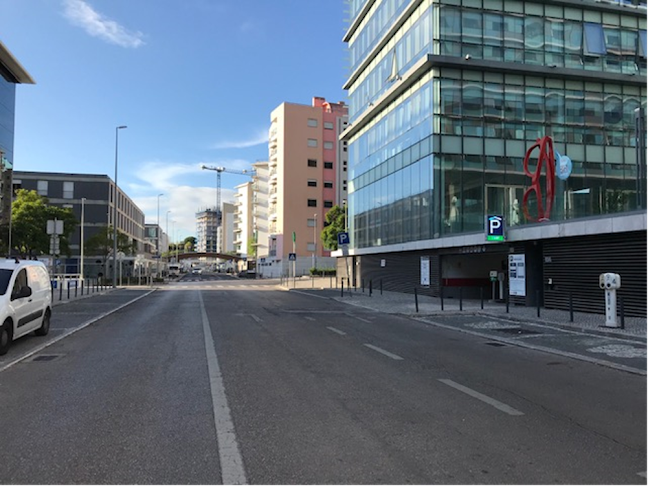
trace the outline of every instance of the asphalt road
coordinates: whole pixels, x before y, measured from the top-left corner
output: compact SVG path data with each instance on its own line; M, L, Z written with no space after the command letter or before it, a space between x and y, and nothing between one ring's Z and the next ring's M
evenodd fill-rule
M553 483L646 484L646 379L642 376L529 349L495 346L487 339L432 326L411 319L366 311L326 299L278 290L262 282L217 278L178 282L148 295L141 293L138 300L0 372L0 483L43 484L210 484L244 482L270 484L411 484L548 484ZM79 312L73 303L59 307L53 328L61 330ZM18 346L29 346L29 337Z

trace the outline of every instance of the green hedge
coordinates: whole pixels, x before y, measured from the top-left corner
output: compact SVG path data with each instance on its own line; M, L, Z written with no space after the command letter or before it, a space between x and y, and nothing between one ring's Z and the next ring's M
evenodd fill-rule
M312 267L309 271L311 276L335 276L336 274L336 269L332 268L328 268L324 269Z

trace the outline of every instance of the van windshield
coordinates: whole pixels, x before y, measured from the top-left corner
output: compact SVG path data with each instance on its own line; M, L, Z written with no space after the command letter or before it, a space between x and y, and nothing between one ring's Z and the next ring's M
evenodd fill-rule
M9 269L0 269L0 295L4 295L7 291L8 286L13 272L13 270Z

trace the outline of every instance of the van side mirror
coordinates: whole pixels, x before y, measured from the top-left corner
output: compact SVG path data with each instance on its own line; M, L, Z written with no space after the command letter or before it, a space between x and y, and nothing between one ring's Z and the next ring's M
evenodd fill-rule
M27 286L23 286L17 293L12 294L11 300L14 300L29 297L32 295L32 291L31 287Z

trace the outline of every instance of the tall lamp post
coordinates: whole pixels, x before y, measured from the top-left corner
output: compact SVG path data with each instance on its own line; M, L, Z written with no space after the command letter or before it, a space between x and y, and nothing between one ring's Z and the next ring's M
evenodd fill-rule
M313 229L314 237L313 259L313 268L316 269L317 267L317 213L315 213L314 216L314 231Z
M113 280L112 284L113 288L116 288L117 278L117 219L118 189L118 135L120 129L126 129L128 126L117 126L115 130L115 169L114 186L115 184L113 199Z
M80 239L80 279L82 283L84 280L84 209L86 198L81 198L81 216Z
M160 198L164 193L160 193L157 197L157 215L156 242L157 264L157 276L159 279L160 267L160 230L161 228L159 216L160 206Z

